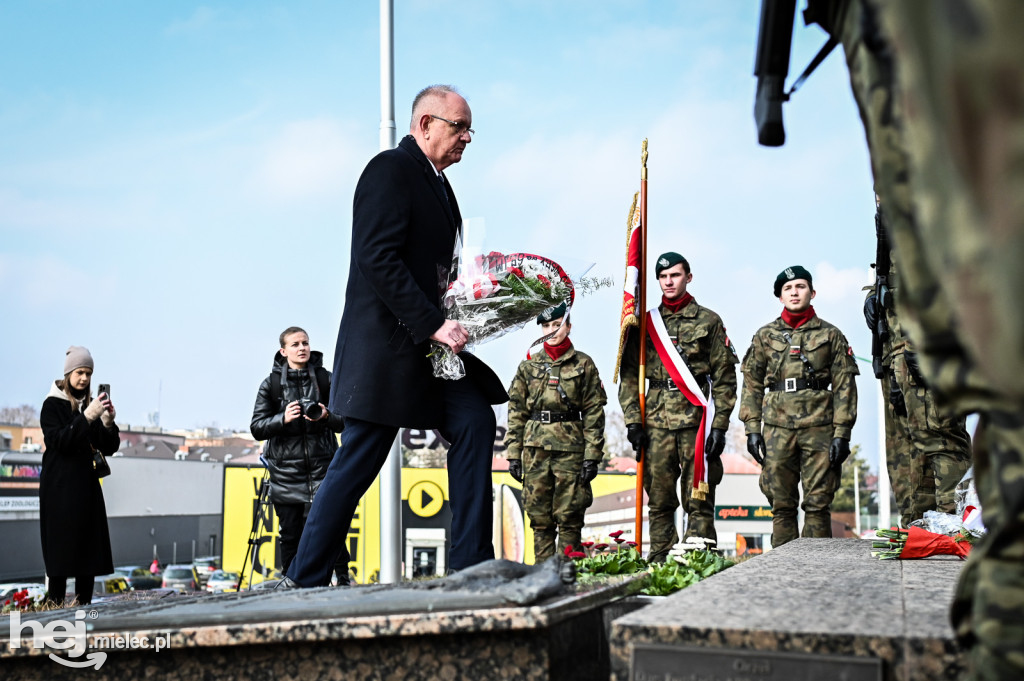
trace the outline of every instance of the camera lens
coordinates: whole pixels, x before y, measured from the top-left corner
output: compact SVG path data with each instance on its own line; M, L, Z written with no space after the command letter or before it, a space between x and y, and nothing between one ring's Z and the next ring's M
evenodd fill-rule
M303 405L303 412L305 416L313 420L316 420L322 417L323 413L323 408L317 403L311 401Z

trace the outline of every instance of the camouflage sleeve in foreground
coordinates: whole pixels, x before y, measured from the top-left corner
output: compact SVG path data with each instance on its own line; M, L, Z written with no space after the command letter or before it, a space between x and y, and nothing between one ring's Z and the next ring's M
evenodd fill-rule
M710 358L712 385L712 395L714 400L715 412L711 427L724 430L728 429L729 421L737 400L737 382L736 365L739 361L734 348L727 336L724 324L718 318L710 343Z
M743 382L740 405L739 418L744 424L746 434L762 433L762 413L765 389L766 358L761 339L761 329L753 337L742 364Z
M519 366L516 374L508 391L510 397L507 408L508 418L507 430L504 442L506 449L506 460L521 460L523 444L525 435L525 426L529 416L527 409L527 382L525 378L524 371L527 361L522 361Z
M603 458L605 447L605 416L604 407L607 402L607 396L595 363L590 357L586 355L585 368L585 389L582 407L585 444L584 459L599 461Z
M638 341L639 333L636 327L632 327L629 331L622 358L620 371L618 399L623 412L625 425L641 423L639 397L639 345Z
M860 373L851 347L845 337L838 328L834 328L832 343L832 362L831 369L833 400L833 415L834 437L850 439L857 416L857 392L855 378Z

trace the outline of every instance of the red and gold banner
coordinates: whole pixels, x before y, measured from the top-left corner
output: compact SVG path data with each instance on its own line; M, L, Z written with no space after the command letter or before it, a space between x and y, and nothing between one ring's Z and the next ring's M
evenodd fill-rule
M617 381L622 357L628 333L630 327L639 325L640 316L639 303L639 273L643 255L641 239L642 211L642 202L641 195L638 191L634 197L629 213L627 228L627 241L626 268L623 300L621 309L620 326L620 339L615 368L613 375L613 383Z

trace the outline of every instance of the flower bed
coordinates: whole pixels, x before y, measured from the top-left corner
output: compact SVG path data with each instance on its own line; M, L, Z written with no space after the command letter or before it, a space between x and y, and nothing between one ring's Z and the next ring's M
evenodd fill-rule
M697 538L676 545L670 552L668 560L663 563L650 563L642 557L635 542L629 542L621 539L622 531L609 534L614 544L586 542L582 544L583 551L576 551L570 546L564 554L575 561L577 572L577 582L583 588L598 583L603 583L613 578L645 573L647 577L641 595L665 596L685 588L735 564L724 557L716 550L707 546L710 541Z

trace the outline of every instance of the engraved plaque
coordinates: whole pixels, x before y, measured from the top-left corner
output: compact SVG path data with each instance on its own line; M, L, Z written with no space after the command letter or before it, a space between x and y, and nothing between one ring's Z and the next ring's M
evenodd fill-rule
M855 657L802 653L652 645L635 645L632 650L631 681L882 681L882 660L875 658Z

